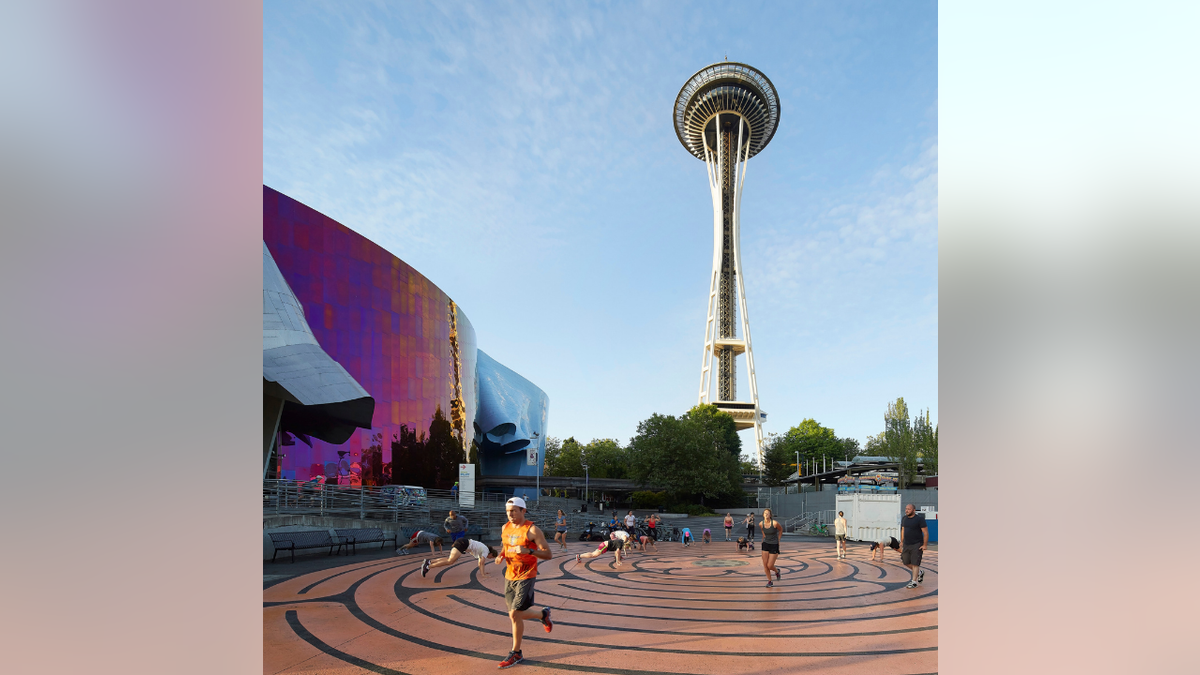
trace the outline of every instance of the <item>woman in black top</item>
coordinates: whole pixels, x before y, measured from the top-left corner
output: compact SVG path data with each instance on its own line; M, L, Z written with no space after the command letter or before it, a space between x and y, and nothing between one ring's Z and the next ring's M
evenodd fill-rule
M764 571L768 578L767 587L772 587L771 573L774 572L775 578L781 579L780 570L774 565L779 553L780 534L783 528L778 521L774 520L770 509L764 509L762 522L760 526L763 537L761 546Z
M744 521L747 531L747 539L751 542L755 540L755 516L752 512L747 514L746 520Z

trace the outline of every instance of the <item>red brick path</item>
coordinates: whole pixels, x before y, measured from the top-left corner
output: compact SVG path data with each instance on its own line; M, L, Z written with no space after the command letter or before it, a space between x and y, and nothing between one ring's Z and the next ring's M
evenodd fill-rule
M884 564L870 562L866 545L852 545L848 560L837 561L831 544L784 541L778 563L784 577L767 589L759 552L738 554L735 544L722 542L685 548L677 543L661 543L659 553L633 554L617 569L611 553L574 565L574 555L593 547L578 541L539 566L535 605L552 607L555 627L548 635L538 622L526 622L523 650L526 661L512 670L521 673L684 673L732 675L743 673L869 673L876 675L937 672L937 552L926 551L925 582L915 589L904 588L910 577L892 550ZM474 558L420 577L421 554L351 564L287 580L264 590L264 673L374 673L421 675L492 672L510 649L510 632L503 599L503 567L488 564L489 578L479 579Z

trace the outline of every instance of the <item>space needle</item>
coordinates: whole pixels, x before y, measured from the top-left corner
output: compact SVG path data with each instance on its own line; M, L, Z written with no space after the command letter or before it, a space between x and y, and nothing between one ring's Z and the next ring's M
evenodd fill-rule
M738 431L753 427L760 468L762 464L762 423L766 416L759 403L740 252L740 205L748 160L766 147L777 129L780 113L779 97L771 81L760 71L746 64L725 61L708 66L695 73L682 87L674 103L674 127L680 141L687 151L705 163L714 214L714 248L699 396L700 404L713 404L733 417ZM737 398L736 356L747 356L749 400L740 402ZM736 329L740 322L740 337Z

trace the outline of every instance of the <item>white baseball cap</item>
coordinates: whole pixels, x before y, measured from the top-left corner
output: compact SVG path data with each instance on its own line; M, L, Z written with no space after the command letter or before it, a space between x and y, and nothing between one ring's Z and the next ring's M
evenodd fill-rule
M526 503L523 498L518 497L514 497L507 500L507 505L511 505L516 506L523 509L527 509Z

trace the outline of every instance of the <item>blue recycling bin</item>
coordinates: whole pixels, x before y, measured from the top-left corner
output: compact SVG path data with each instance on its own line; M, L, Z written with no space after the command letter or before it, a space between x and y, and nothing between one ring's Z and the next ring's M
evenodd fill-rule
M934 543L938 542L938 520L934 519L930 519L926 521L929 537L929 542Z

